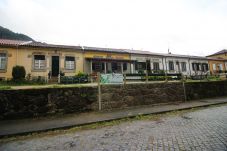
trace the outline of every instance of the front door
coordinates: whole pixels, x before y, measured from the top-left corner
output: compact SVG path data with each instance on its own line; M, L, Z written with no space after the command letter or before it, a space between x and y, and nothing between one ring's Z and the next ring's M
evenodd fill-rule
M52 76L58 76L59 72L59 56L52 56Z

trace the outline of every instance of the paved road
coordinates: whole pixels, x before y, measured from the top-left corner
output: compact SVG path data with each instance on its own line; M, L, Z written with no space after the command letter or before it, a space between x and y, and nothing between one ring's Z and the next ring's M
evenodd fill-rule
M227 150L227 104L219 107L214 107L196 111L179 116L167 117L157 120L142 120L127 122L114 126L101 128L93 130L85 130L77 132L62 134L51 136L45 136L41 138L33 138L15 141L3 144L0 144L0 151L30 151L43 150L47 151L64 150L88 151L93 150L97 151L104 150L117 150L131 150L135 151L140 150L180 150L209 150L222 151Z

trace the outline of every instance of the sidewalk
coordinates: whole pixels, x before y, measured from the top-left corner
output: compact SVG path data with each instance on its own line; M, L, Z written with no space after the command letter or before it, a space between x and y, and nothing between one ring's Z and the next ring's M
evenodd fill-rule
M0 121L0 137L4 137L4 136L24 134L33 132L37 132L58 129L65 128L97 122L106 121L128 117L133 117L133 116L149 114L161 113L175 110L179 110L188 109L196 107L207 106L216 104L220 104L227 103L227 97L221 97L223 98L205 99L192 101L173 105L169 105L151 106L133 108L120 110L108 112L93 112L76 114L70 114L58 117L48 117L36 119L11 120L9 121Z

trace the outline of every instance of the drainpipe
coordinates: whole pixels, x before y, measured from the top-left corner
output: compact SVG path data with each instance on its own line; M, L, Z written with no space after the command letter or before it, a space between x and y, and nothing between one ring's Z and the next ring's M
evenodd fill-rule
M81 46L82 50L83 58L82 57L83 60L82 67L83 65L82 69L83 67L83 72L85 72L85 67L84 63L85 65L85 60L84 55L85 51L83 46Z
M166 74L167 72L167 65L166 58L165 56L165 60L166 70Z
M16 51L16 65L18 65L18 49L19 45L17 45L16 48L17 48Z
M190 58L188 60L189 64L189 68L190 78L191 76L191 69Z
M162 59L163 71L165 70L164 67L163 56Z

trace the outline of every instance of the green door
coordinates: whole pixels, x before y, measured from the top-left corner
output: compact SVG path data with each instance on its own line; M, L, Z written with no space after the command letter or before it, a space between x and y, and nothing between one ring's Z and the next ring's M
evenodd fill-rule
M58 76L59 72L59 56L52 56L52 76Z

